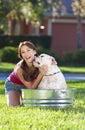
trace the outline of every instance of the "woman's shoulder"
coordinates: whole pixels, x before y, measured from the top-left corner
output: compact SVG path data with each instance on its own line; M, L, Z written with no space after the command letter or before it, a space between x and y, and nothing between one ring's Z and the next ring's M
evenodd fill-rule
M20 60L17 64L17 65L21 65L23 62L23 60Z
M21 60L15 65L15 69L21 69L21 67L23 60Z

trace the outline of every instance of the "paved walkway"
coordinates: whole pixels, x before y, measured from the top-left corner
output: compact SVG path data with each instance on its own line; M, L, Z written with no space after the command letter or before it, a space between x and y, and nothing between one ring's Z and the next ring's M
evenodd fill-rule
M85 80L85 74L71 74L68 73L64 74L66 80Z
M85 74L76 74L64 73L65 79L68 80L85 80ZM0 73L0 80L4 80L8 77L10 73Z
M8 77L10 73L0 73L0 80L4 80Z

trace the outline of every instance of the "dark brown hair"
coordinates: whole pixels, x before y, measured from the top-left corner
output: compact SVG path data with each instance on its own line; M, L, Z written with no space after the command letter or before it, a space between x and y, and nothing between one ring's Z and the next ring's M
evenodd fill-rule
M39 69L38 68L34 68L34 72L31 72L25 61L23 59L22 65L21 63L21 67L23 70L23 75L24 79L28 81L29 80L35 79L38 75L39 73ZM32 49L36 51L37 54L37 51L35 45L29 41L23 41L25 42L20 42L18 49L18 56L21 60L22 58L21 51L21 47L25 45Z

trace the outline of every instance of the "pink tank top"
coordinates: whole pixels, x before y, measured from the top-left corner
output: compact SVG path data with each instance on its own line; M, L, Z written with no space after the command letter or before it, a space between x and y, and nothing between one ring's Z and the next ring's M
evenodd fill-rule
M19 78L16 72L17 71L13 71L10 75L10 81L12 81L12 82L20 85L24 85L23 84Z
M20 63L21 62L23 62L21 61L19 62L18 62L12 73L11 73L9 77L10 77L10 81L12 81L12 82L17 84L20 85L24 85L20 79L19 78L17 72L17 68Z
M20 80L18 75L17 72L17 66L18 66L20 62L23 62L21 61L18 63L17 64L13 71L10 75L9 77L11 82L12 80L12 82L17 84L20 85L24 85L22 81ZM32 84L34 81L34 79L31 79Z

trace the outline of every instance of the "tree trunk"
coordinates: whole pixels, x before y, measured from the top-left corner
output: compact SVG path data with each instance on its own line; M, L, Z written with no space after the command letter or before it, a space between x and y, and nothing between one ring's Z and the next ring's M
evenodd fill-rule
M77 17L77 47L78 49L82 48L82 19L80 15Z

